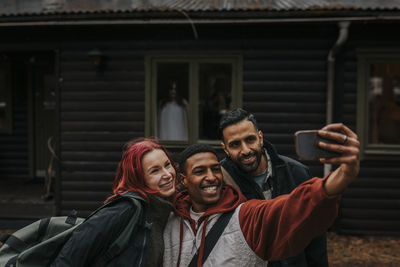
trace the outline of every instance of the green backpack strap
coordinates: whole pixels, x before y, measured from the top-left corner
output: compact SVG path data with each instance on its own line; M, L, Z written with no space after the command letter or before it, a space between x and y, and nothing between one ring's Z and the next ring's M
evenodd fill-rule
M35 245L41 242L43 237L44 237L46 230L50 221L50 218L44 218L40 220L40 223L37 232L37 236L36 241L31 244L28 244L19 238L13 235L9 234L1 235L0 240L3 244L7 244L10 248L14 249L16 252L20 253L24 251L30 247Z
M128 245L132 235L137 229L140 220L142 216L142 206L141 202L145 201L139 194L131 192L126 193L126 194L119 196L119 198L110 202L119 201L122 199L126 199L132 202L132 203L136 208L134 213L126 225L124 229L121 233L114 241L109 247L106 252L97 259L92 265L97 267L106 266L107 263L121 253ZM137 200L140 199L141 201Z
M44 218L29 225L17 231L13 235L4 236L2 239L4 244L0 249L0 266L8 267L15 266L48 266L57 254L59 249L64 245L75 228L84 219L62 216L64 217L58 217Z
M17 252L20 253L25 250L29 247L29 245L20 239L12 235L11 235L7 234L9 235L4 235L2 236L0 241L4 244L8 245L9 247L13 249Z

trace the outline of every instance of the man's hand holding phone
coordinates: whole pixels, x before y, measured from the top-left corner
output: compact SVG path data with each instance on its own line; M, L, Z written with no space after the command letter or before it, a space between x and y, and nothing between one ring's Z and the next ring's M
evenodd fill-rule
M354 180L355 180L358 174L360 166L359 157L359 150L360 144L358 140L358 136L346 126L341 123L337 123L335 124L329 124L320 130L316 131L317 135L315 143L308 143L315 147L311 148L313 156L313 158L318 158L321 163L340 165L340 167L330 174L324 185L326 191L329 195L341 193ZM298 149L301 143L297 133L296 138L296 149L298 153L301 153ZM318 154L320 150L328 154ZM318 137L323 138L320 140Z
M327 150L320 148L319 143L320 142L338 144L335 140L327 139L322 138L318 133L319 130L302 130L295 133L295 142L296 152L300 160L310 160L319 161L320 158L328 158L337 157L341 154Z
M358 136L351 130L348 127L341 123L327 125L327 126L318 131L320 137L336 141L339 144L331 144L320 142L318 144L320 148L341 154L337 157L327 158L320 158L320 162L326 164L338 164L342 170L346 175L353 176L357 176L359 171L359 152L360 144L358 140Z

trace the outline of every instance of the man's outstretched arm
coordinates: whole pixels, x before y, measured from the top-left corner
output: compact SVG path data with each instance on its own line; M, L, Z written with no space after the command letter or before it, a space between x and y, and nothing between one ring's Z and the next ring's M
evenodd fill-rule
M341 144L333 144L319 143L320 147L342 154L338 157L327 159L320 159L321 163L340 164L339 168L323 179L314 178L297 187L291 194L281 196L272 200L263 201L259 200L250 200L242 205L239 214L239 219L242 231L250 247L262 258L266 260L277 260L298 254L310 242L312 238L320 234L328 228L336 217L340 196L350 183L356 179L359 171L359 144L356 134L342 124L332 124L323 128L319 133L322 137L342 142Z

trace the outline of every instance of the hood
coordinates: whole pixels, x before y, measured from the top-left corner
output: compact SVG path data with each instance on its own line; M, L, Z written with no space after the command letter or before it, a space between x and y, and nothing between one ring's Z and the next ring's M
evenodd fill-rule
M201 218L210 216L210 215L218 213L223 213L234 209L247 200L241 193L229 185L223 185L221 192L221 196L219 200L216 204L205 211ZM187 219L191 221L190 214L190 208L192 205L191 199L186 189L178 194L177 194L173 202L174 206L174 210L176 214Z
M198 256L196 266L199 267L203 266L203 261L205 241L205 235L207 223L210 215L227 212L235 209L242 203L246 201L246 198L238 191L232 187L228 185L223 185L221 192L221 196L218 202L213 206L207 209L204 213L199 219L199 224L204 221L200 247L198 251ZM190 209L192 205L192 202L187 190L185 190L176 195L174 202L174 210L176 214L180 216L180 241L177 266L178 267L180 266L180 262L183 239L183 218L189 220L191 226L195 234L197 232L194 220L190 216Z

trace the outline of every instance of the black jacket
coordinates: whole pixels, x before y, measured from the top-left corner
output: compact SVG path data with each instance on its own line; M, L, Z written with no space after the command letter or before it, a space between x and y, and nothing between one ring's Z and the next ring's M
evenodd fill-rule
M98 212L76 228L71 237L66 243L51 266L54 267L66 267L93 266L100 255L103 255L110 245L119 235L122 232L137 208L127 201L119 201L114 204L99 211ZM106 264L107 267L118 266L162 266L164 244L162 238L164 228L170 212L172 208L171 204L149 194L149 203L142 203L142 215L137 224L138 229L132 234L131 241L128 247L119 255ZM142 221L148 209L151 209L151 219L152 223ZM151 225L151 232L146 230Z
M269 179L272 187L272 199L283 194L288 194L300 184L311 178L308 167L292 159L278 154L273 145L264 139L264 147L270 157L272 165L272 175ZM287 266L308 267L312 266L319 267L324 267L328 266L327 250L326 243L326 236L325 234L312 240L305 250L297 256L276 262L270 262L269 266L275 267L280 266ZM243 194L249 199L265 199L261 189L249 175L241 171L233 161L227 157L221 161L221 166L227 171L238 186Z

